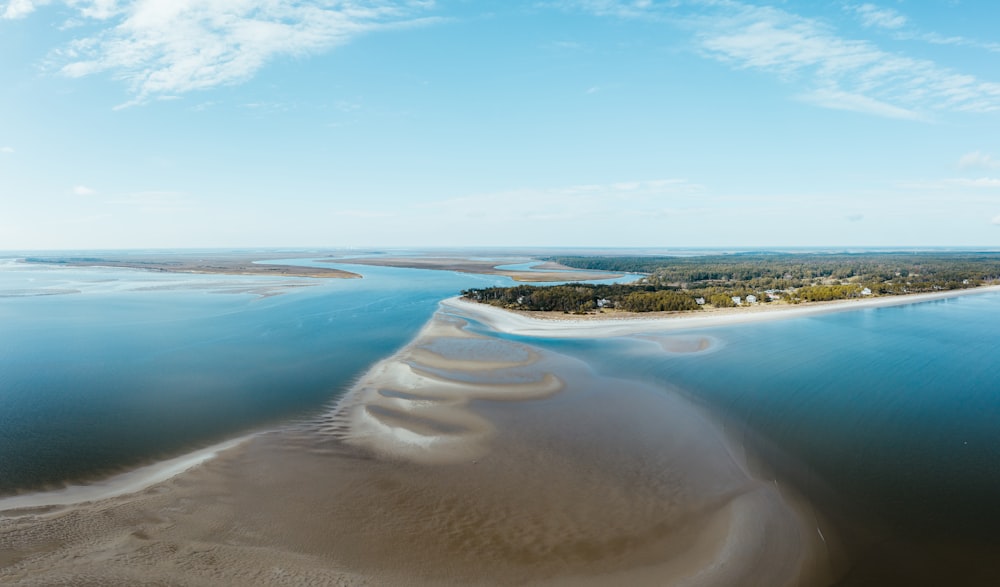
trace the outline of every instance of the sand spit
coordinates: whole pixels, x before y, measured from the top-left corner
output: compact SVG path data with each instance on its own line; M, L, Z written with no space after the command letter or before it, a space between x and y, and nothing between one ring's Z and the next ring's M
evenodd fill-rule
M700 315L696 313L653 317L601 318L581 319L531 316L455 297L443 301L442 305L460 315L470 316L496 330L510 334L556 338L572 338L576 337L597 338L624 336L657 332L684 330L786 319L861 309L897 306L978 294L1000 292L1000 284L967 289L833 302L807 303L791 306L781 306L746 309Z
M742 453L707 417L676 393L629 380L598 375L584 362L550 351L473 332L447 307L404 350L374 366L330 413L249 439L156 485L100 501L0 515L0 584L201 585L670 585L683 587L829 585L835 577L815 519L803 513L775 481L753 477Z
M550 262L538 264L531 270L520 270L500 269L504 263L514 263L526 260L522 259L493 260L489 261L458 257L412 256L399 257L384 256L356 257L330 259L330 263L441 270L467 273L505 276L519 282L539 282L584 281L617 278L624 277L622 272L586 271Z
M249 440L253 436L246 436L230 440L178 457L139 468L101 481L86 485L76 485L56 490L4 497L0 497L0 513L8 515L17 514L13 510L45 508L53 506L63 506L101 500L137 492L170 479L208 461L223 452L232 449Z

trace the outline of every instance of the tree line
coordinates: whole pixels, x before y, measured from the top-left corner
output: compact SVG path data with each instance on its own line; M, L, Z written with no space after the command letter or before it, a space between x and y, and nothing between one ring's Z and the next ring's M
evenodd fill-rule
M544 259L579 269L646 273L640 281L630 284L572 284L549 286L525 285L472 289L461 292L467 298L507 308L578 313L612 309L631 312L674 311L693 311L705 306L729 307L745 304L750 295L758 303L770 303L774 300L791 303L837 300L876 295L894 295L966 288L1000 280L1000 253L952 252L923 252L919 253L801 253L747 253L682 257L558 256Z

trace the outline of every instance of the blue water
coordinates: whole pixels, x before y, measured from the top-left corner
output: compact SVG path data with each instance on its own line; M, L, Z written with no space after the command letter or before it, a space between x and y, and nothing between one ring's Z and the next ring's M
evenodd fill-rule
M345 391L367 367L407 343L434 312L439 301L466 288L511 284L507 278L413 269L343 266L366 275L362 280L319 280L149 273L131 270L13 265L0 261L0 494L101 476L324 409ZM670 354L652 342L633 339L523 340L586 360L599 373L645 381L685 394L735 430L745 429L748 444L773 447L807 482L893 524L989 533L1000 523L1000 327L1000 294L985 294L934 302L702 330L721 345L714 353ZM263 286L318 284L284 289L280 295L261 296Z
M303 414L317 411L344 392L367 367L404 345L433 314L439 301L469 287L511 284L506 278L419 270L363 267L365 278L312 280L229 276L163 274L117 269L20 266L0 265L0 494L59 484L67 480L101 476ZM319 283L290 289L266 298L243 290L290 283Z
M521 339L583 359L601 373L631 377L678 390L737 428L744 427L754 435L758 449L765 444L797 467L801 482L831 493L864 514L918 532L993 535L1000 520L1000 358L1000 294L985 294L902 306L700 330L723 345L713 353L669 354L652 342L631 339L561 340Z

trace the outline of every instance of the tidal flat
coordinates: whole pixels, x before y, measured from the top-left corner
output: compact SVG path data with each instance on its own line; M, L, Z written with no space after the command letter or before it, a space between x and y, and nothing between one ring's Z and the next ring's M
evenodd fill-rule
M0 267L11 288L77 289L77 295L7 297L1 300L4 398L2 462L8 487L0 502L0 582L18 585L81 584L606 585L992 585L999 577L996 423L997 292L983 289L960 297L893 299L894 307L818 305L746 320L727 317L597 321L538 320L484 306L442 299L473 282L501 277L369 266L362 280L325 280L309 288L275 277L281 295L254 294L262 278L163 275L119 269L7 266Z
M125 585L138 579L189 584L301 584L313 581L346 584L533 584L598 585L621 582L638 585L820 584L833 573L816 519L788 498L793 491L752 475L740 451L698 409L679 396L632 381L595 375L585 364L568 356L467 331L465 318L442 309L407 347L373 367L327 414L251 438L213 460L138 493L84 504L27 509L3 519L3 547L10 553L2 576L28 584L73 580ZM462 344L490 346L489 359L463 351Z

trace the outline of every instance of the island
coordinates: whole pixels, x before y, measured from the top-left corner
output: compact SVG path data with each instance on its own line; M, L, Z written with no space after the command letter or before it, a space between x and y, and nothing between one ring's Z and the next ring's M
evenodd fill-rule
M641 280L626 284L573 283L549 286L518 285L510 287L473 288L462 291L463 298L503 308L527 312L558 313L576 316L597 315L627 316L634 314L704 311L757 311L794 305L963 290L1000 283L1000 252L922 252L918 253L747 253L677 257L564 256L545 258L549 262L576 269L643 273Z
M112 267L138 269L156 272L237 275L325 278L359 279L360 274L333 268L300 266L261 262L306 256L301 252L266 252L260 253L211 251L203 252L121 254L86 256L28 256L23 259L25 263L34 263L89 267Z

